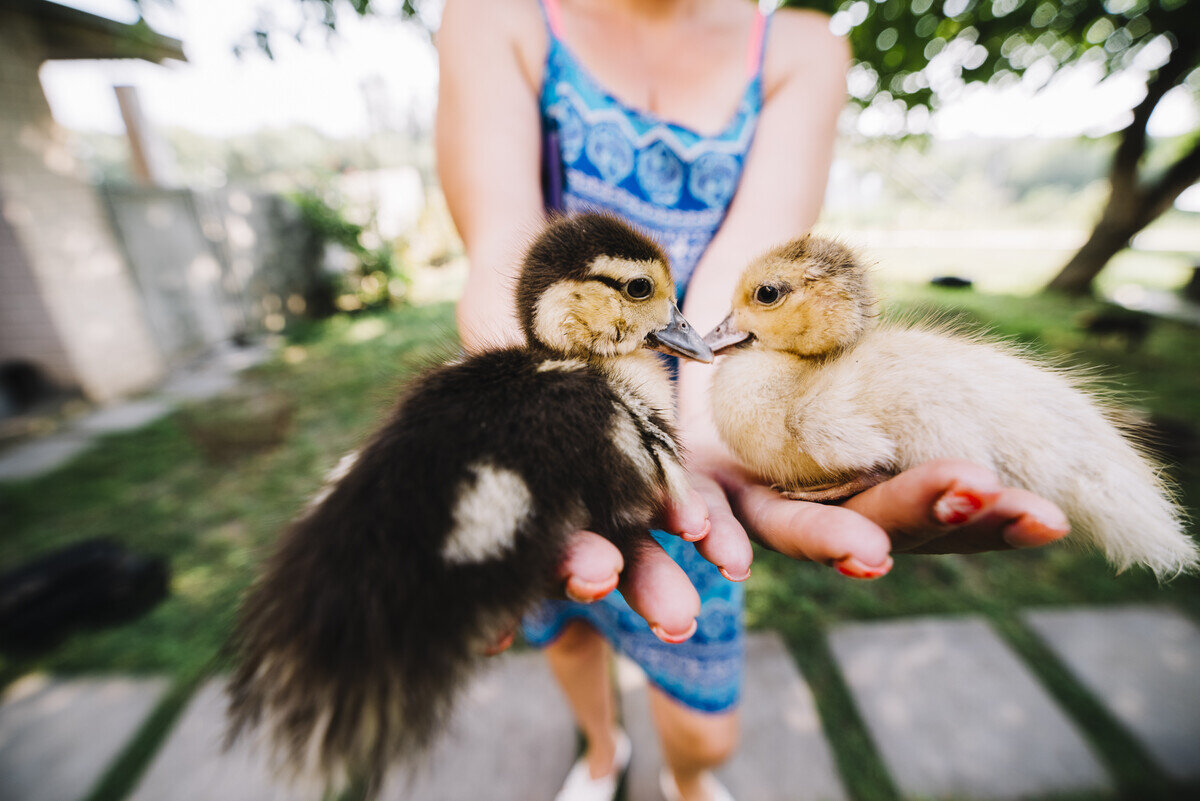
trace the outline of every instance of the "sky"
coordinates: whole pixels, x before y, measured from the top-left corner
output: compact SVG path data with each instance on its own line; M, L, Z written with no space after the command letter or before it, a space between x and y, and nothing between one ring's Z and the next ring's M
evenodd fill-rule
M157 65L139 61L48 61L40 75L55 118L67 128L118 133L124 130L111 86L130 83L138 87L143 110L153 125L186 128L210 136L232 136L266 127L311 126L332 137L355 137L371 129L362 85L370 84L396 114L431 122L437 83L436 55L426 34L413 24L378 18L361 20L352 13L339 14L340 35L326 44L318 34L305 46L290 40L277 44L273 61L252 50L238 59L232 46L254 28L262 14L290 27L300 23L299 0L176 0L166 9L147 1L146 18L157 31L182 39L188 62ZM939 109L925 125L936 138L1065 137L1102 134L1122 128L1145 86L1135 75L1119 75L1100 83L1097 70L1062 71L1040 94L1020 86L1003 90L970 85L959 98ZM1192 97L1178 89L1163 99L1150 123L1153 136L1179 135L1200 127L1200 114ZM133 22L138 16L131 0L58 0L65 4L121 21ZM858 131L868 135L892 132L903 123L881 112L858 117ZM398 0L374 0L382 10L399 5Z

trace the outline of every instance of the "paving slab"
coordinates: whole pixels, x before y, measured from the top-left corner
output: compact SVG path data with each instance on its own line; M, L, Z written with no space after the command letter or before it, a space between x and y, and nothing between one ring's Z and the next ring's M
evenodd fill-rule
M223 679L215 679L205 683L192 699L130 797L130 801L284 801L320 796L315 792L306 795L302 790L274 780L263 749L255 739L244 739L228 752L223 750L226 702Z
M492 661L465 694L445 741L434 750L427 767L411 776L397 769L381 795L384 801L522 801L553 797L574 758L575 738L572 719L542 659L537 653L503 656ZM228 752L223 750L225 703L223 680L213 680L198 692L139 784L129 801L294 801L321 798L315 787L289 785L273 776L263 742L253 737L241 740Z
M30 479L51 471L67 463L91 446L92 442L91 436L70 430L32 440L13 447L0 454L0 481L13 481Z
M435 750L428 765L408 778L397 772L383 792L384 801L550 801L560 788L576 754L577 740L572 716L542 656L535 652L498 657L472 685L452 723L447 737Z
M207 367L199 370L179 375L166 382L161 389L164 396L174 401L199 401L209 399L233 389L237 384L237 378L235 374L219 367Z
M164 679L103 678L68 680L56 680L43 676L31 676L17 681L5 691L0 707L0 801L77 801L87 795L160 700L169 685Z
M160 391L167 399L178 401L195 401L206 400L233 389L238 384L238 373L265 361L271 353L271 348L265 344L243 348L220 348L186 370L176 374L163 384Z
M75 423L78 430L90 433L102 434L113 433L140 428L166 415L172 409L172 404L162 397L151 397L114 404L100 409Z
M1084 686L1135 736L1165 773L1178 780L1200 780L1200 629L1180 612L1169 607L1127 606L1028 611L1023 618Z
M971 618L922 618L885 622L845 624L830 634L831 648L879 752L902 794L908 797L970 799L1013 799L1073 792L1110 790L1110 779L1084 740L1036 679L983 620Z
M747 637L746 671L741 704L741 743L737 753L717 774L735 797L747 801L840 801L846 798L829 747L824 738L814 699L778 635L762 633ZM618 682L621 688L623 722L635 746L626 788L628 801L663 801L658 782L661 756L650 712L646 677L634 663L622 658L618 666Z

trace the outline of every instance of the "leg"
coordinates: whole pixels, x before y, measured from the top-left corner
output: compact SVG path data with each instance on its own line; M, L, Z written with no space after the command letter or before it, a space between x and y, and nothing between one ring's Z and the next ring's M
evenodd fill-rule
M609 671L611 650L607 642L592 626L577 620L568 624L558 638L544 649L549 664L585 736L587 744L586 757L593 779L610 773L614 762L616 733L613 690Z
M704 713L686 707L652 685L649 689L652 711L662 746L664 763L673 775L681 797L688 801L709 801L703 788L705 774L727 760L737 747L739 718L736 710L719 713Z

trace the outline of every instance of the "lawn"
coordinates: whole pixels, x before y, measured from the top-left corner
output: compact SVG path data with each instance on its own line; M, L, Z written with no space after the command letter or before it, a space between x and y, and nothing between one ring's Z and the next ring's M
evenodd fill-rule
M175 415L136 432L114 436L66 468L31 482L0 485L0 570L64 543L95 536L111 536L138 550L168 556L173 570L172 596L150 614L125 626L73 635L48 655L0 661L0 685L27 671L166 673L187 688L203 673L221 668L221 651L239 595L276 532L319 485L321 476L372 427L407 375L453 350L452 306L438 304L352 317L346 316L294 327L273 360L249 373L248 381L293 399L297 411L287 440L274 450L218 465L205 461ZM868 741L825 645L824 634L837 621L906 615L979 613L988 617L1016 650L1037 663L1041 677L1088 732L1123 788L1142 797L1167 797L1171 791L1143 753L1085 693L1080 692L1015 615L1027 606L1144 601L1174 604L1200 620L1200 580L1184 577L1163 588L1143 571L1117 577L1100 558L1056 547L1039 551L960 557L901 557L886 580L855 583L822 566L795 563L760 551L747 599L749 625L781 632L818 696L826 728L853 795L859 799L891 799L897 795ZM1096 365L1132 391L1137 406L1193 425L1200 421L1200 402L1195 383L1200 367L1197 332L1174 323L1160 322L1139 351L1130 354L1120 342L1090 340L1076 328L1076 317L1093 304L1041 296L1025 297L958 292L905 284L887 284L884 289L892 310L951 309L962 321L1026 341L1046 353L1068 353L1074 363ZM1173 469L1189 509L1200 503L1200 462L1194 459ZM97 797L120 796L116 788Z
M294 328L289 343L273 360L247 374L247 381L294 399L296 411L289 435L281 447L228 464L206 462L175 415L135 432L111 436L66 468L33 481L0 485L0 519L6 521L0 539L0 569L65 543L96 536L113 537L139 551L169 556L173 573L171 597L150 614L129 625L71 637L52 653L38 658L0 663L5 678L38 666L61 672L88 671L166 672L182 677L207 668L220 653L236 603L266 545L320 483L322 475L371 428L407 374L446 353L453 343L451 308L447 305L411 308L397 314L338 318Z

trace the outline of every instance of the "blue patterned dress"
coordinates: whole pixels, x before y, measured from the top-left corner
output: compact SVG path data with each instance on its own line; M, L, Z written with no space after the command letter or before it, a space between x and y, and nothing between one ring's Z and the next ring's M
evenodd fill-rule
M622 104L595 81L562 41L557 0L542 0L550 34L540 104L544 135L544 194L549 209L571 212L600 209L617 213L660 242L669 257L681 300L693 270L724 219L740 178L762 104L761 55L768 17L758 14L747 54L748 83L735 114L722 132L710 137ZM743 587L724 578L689 542L656 530L653 535L688 575L703 599L696 634L683 644L663 644L617 592L594 604L548 600L524 619L525 638L537 646L551 642L571 620L583 619L612 641L615 647L639 664L654 684L687 707L712 713L735 706L740 690L743 655Z

